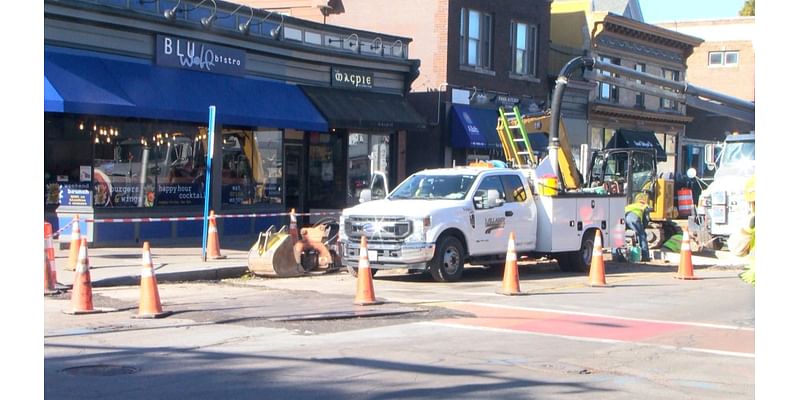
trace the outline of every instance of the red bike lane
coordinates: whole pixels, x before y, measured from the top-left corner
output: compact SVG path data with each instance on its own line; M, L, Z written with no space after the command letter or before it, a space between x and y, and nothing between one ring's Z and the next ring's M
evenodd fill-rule
M705 352L745 357L754 357L755 345L755 333L753 329L702 323L666 321L626 318L530 308L521 308L469 303L447 303L444 307L473 314L475 318L457 318L437 320L439 324L512 331L555 336L574 339L604 342L626 342L660 346L691 351Z

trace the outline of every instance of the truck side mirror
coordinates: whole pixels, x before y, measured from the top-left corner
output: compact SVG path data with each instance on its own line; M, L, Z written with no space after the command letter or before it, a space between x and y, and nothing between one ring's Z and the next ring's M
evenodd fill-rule
M375 172L372 177L370 186L371 194L371 199L381 199L385 198L389 190L388 189L387 178L385 174L381 172Z
M359 203L361 203L368 202L372 200L372 194L370 189L362 189L359 195Z
M477 190L473 198L473 203L476 209L483 209L487 208L487 205L486 192L482 190Z
M498 207L504 204L504 200L500 198L499 192L498 191L494 189L489 189L487 195L487 208L493 208Z
M686 174L688 178L693 179L697 176L697 172L695 168L689 168Z

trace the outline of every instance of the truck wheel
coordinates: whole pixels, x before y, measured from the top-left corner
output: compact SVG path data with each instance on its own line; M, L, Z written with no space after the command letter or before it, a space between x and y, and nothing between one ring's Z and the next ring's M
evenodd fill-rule
M589 231L585 232L582 238L580 248L576 251L567 253L559 257L565 258L564 263L557 257L559 264L563 270L566 263L567 267L567 270L576 272L587 273L589 272L594 248L594 243L595 233L593 229Z
M464 266L465 252L463 246L459 240L452 236L444 236L437 241L436 248L430 267L431 274L434 280L440 282L454 282L460 280L462 275Z

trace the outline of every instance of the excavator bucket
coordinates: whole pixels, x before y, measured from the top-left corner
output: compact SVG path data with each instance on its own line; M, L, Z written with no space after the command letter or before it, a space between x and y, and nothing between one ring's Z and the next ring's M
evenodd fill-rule
M268 230L264 232L260 232L257 240L250 249L248 256L248 268L253 274L261 276L278 277L296 277L304 274L305 272L301 265L296 261L294 248L295 242L286 231L285 226L276 232L274 226L270 226Z

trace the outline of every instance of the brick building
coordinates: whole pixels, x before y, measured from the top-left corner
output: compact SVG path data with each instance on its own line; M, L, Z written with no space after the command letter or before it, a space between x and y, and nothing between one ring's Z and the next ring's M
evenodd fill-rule
M495 129L499 107L518 105L523 112L538 110L546 104L549 93L547 70L550 27L550 0L519 1L511 0L484 1L480 0L333 0L327 2L313 1L250 0L244 2L257 7L264 7L342 27L380 31L413 39L408 48L408 57L420 60L420 75L412 84L409 99L430 124L427 132L408 132L407 171L414 171L422 168L449 165L475 159L502 158L502 148ZM395 43L376 39L364 45L394 49Z
M551 56L550 73L554 76L565 62L574 57L587 55L653 75L678 81L686 80L687 60L702 40L696 37L644 23L637 1L610 1L571 0L553 2ZM564 106L573 113L565 115L574 154L581 144L588 144L591 149L605 149L617 136L654 136L660 145L659 154L659 172L671 177L683 170L680 148L688 124L692 120L683 104L605 83L582 84L576 81L568 91L572 102ZM580 126L580 121L588 121L585 126ZM580 103L588 98L588 105Z
M738 17L725 19L662 22L654 24L663 28L702 38L704 41L687 61L687 80L699 86L732 96L755 102L755 17ZM686 113L694 119L687 127L683 150L686 167L695 167L701 177L709 177L714 173L706 169L702 159L702 149L705 144L723 141L726 135L735 132L747 132L755 130L755 125L724 116L689 107Z

